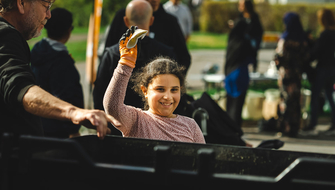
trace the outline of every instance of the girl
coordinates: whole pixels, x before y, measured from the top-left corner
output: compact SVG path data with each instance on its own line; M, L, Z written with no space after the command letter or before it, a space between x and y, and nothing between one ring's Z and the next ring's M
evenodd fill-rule
M137 54L137 45L133 48L127 50L126 45L134 30L133 26L121 37L119 46L121 57L118 65L114 72L114 74L104 96L104 107L107 113L113 116L113 124L117 129L121 131L124 137L133 137L151 139L176 141L200 143L206 143L199 127L193 119L179 115L173 114L180 101L181 94L185 88L183 70L176 62L166 58L160 57L150 62L147 66L143 68L142 72L137 74L134 79L134 84L137 84L135 91L141 94L145 101L147 111L123 104L124 100L126 88L133 69L135 65Z

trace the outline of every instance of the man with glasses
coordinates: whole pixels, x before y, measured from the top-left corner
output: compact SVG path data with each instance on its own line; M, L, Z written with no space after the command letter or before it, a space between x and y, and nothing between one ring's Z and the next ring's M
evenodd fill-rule
M53 1L42 0L40 1L48 3L48 5L41 4L46 8L46 12L48 12L50 9L53 3Z
M26 41L39 35L47 20L51 18L50 8L53 1L41 0L0 0L0 117L1 121L0 130L0 135L5 132L9 132L18 135L22 134L43 135L43 130L41 126L39 117L50 118L59 120L70 121L75 124L83 125L90 128L96 128L98 137L102 139L111 131L107 126L107 122L111 122L111 116L107 115L102 111L98 110L90 110L79 108L57 98L53 96L35 84L35 78L29 66L30 60L30 52L29 47Z

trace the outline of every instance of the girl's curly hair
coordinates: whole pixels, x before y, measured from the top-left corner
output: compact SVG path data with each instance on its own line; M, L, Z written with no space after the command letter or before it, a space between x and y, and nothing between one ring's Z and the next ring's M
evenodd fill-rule
M175 61L170 59L170 58L159 56L149 63L139 71L132 76L131 81L134 85L132 88L137 93L141 96L143 101L145 102L144 108L146 111L149 107L145 97L141 89L141 86L148 88L148 86L157 75L164 74L170 74L174 75L179 79L180 83L181 91L181 95L186 92L185 87L185 76L183 73L185 69L185 68L181 66L176 62Z

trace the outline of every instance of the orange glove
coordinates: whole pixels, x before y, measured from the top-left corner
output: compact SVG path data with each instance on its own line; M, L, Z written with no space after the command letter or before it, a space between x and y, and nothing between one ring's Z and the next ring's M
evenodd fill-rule
M119 44L120 58L119 63L123 65L126 65L132 68L136 68L135 67L137 56L137 45L134 47L130 49L129 49L126 47L129 40L133 34L135 32L136 28L135 26L131 26L131 28L126 31L127 32L123 34L119 42Z

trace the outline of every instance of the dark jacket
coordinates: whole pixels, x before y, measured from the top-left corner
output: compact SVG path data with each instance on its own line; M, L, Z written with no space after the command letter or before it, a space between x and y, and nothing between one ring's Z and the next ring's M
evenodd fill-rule
M22 104L22 99L29 88L35 84L34 76L29 66L30 60L30 52L29 47L26 41L18 31L0 16L0 116L1 120L0 129L0 136L4 132L11 132L16 134L20 134L43 135L43 130L40 123L39 117L33 115L25 111Z
M312 60L316 59L318 63L316 68L326 68L335 67L335 30L324 30L320 35L319 39L317 41L311 54Z
M252 56L256 58L257 56L257 52L260 48L260 45L262 41L263 33L263 28L258 15L259 14L255 13L251 14L251 19L246 19L247 23L246 33L247 37L250 41L253 50L252 52ZM240 14L240 18L243 18L243 14Z
M75 62L67 50L65 45L50 39L46 38L35 44L31 52L31 68L36 78L36 82L40 87L57 97L78 107L83 108L84 104L82 87L80 83L80 76L75 66ZM43 127L47 136L55 136L50 133L56 133L65 137L72 133L78 132L80 125L75 125L69 121L62 121L51 119L42 118Z
M177 58L177 62L182 65L186 68L186 73L191 63L191 57L188 51L185 40L177 20L174 16L167 13L161 4L158 10L153 13L154 18L154 22L150 29L150 36L154 39L168 46L172 47L175 53ZM121 9L116 13L114 18L110 26L110 30L109 30L105 44L106 49L107 48L119 42L120 37L121 38L122 34L126 32L127 28L124 23L123 18L125 15L125 9Z
M105 92L120 58L119 47L120 45L116 44L106 49L104 53L100 64L98 68L96 81L95 82L93 93L94 103L94 108L103 110L103 103L102 103ZM169 47L146 36L141 42L140 52L137 57L136 66L133 71L133 73L138 71L153 59L159 55L164 56L170 57L171 59L175 59L175 55L171 47ZM134 85L129 81L128 85L125 98L125 104L140 108L143 108L143 102L141 97L130 88Z
M244 18L240 18L235 21L235 25L234 26L229 34L228 41L226 56L225 69L225 75L228 75L235 70L244 63L247 58L252 56L254 51L251 46L250 40L246 37L246 33L248 25L245 19Z

